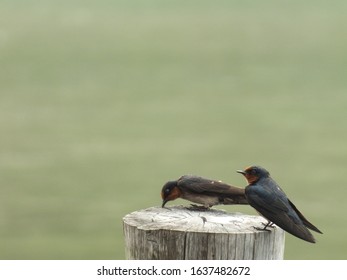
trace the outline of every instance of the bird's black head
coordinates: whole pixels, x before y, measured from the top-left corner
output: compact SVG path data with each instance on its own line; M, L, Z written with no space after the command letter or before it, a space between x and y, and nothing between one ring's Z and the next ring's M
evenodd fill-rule
M244 170L237 170L237 172L243 174L247 180L249 184L251 184L256 183L259 179L269 177L270 175L270 174L266 169L259 166L252 166L248 167Z
M174 200L181 196L181 192L177 186L177 181L168 181L163 187L161 192L162 202L162 207L164 207L167 202L173 200Z

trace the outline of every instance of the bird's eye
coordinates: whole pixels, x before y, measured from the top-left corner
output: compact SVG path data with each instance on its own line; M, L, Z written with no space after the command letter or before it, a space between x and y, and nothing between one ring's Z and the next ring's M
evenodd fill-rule
M168 188L166 188L165 191L166 194L169 194L170 193L170 189Z

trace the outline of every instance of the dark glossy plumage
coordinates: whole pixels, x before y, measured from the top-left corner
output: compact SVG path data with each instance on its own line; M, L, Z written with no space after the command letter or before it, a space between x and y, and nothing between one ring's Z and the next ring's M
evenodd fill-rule
M195 203L201 204L208 208L214 205L221 204L248 204L245 194L245 189L240 188L229 185L220 181L208 179L202 177L191 175L184 175L177 180L168 182L163 186L161 194L163 201L163 206L169 201L178 198L185 199Z
M238 172L243 174L246 178L249 184L245 189L245 194L249 204L253 207L262 215L267 219L283 229L297 237L315 244L315 240L308 228L317 232L322 233L319 229L309 222L291 201L287 197L283 190L279 186L270 176L269 172L264 168L257 166L253 166Z

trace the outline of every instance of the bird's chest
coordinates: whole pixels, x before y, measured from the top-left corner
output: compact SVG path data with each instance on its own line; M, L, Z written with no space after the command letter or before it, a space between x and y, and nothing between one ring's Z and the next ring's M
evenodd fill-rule
M274 194L275 189L274 191L273 189L266 186L261 185L257 184L253 184L255 185L250 185L245 188L245 195L248 200L248 201L252 202L254 200L263 201L270 204L273 202L276 197Z
M250 197L255 194L259 194L264 192L264 191L262 187L256 184L252 184L254 185L250 185L245 188L245 193L246 197Z

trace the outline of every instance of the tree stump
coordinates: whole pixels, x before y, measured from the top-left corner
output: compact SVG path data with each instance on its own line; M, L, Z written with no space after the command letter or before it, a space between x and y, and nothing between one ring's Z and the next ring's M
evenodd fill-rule
M167 208L153 207L128 214L123 219L123 225L127 259L158 260L181 260L185 259L196 260L256 260L283 259L285 238L284 231L278 227L270 228L270 231L259 231L253 227L263 227L262 223L267 223L265 219L260 216L252 216L239 213L229 213L222 210L211 209L204 211L191 210L179 205Z

